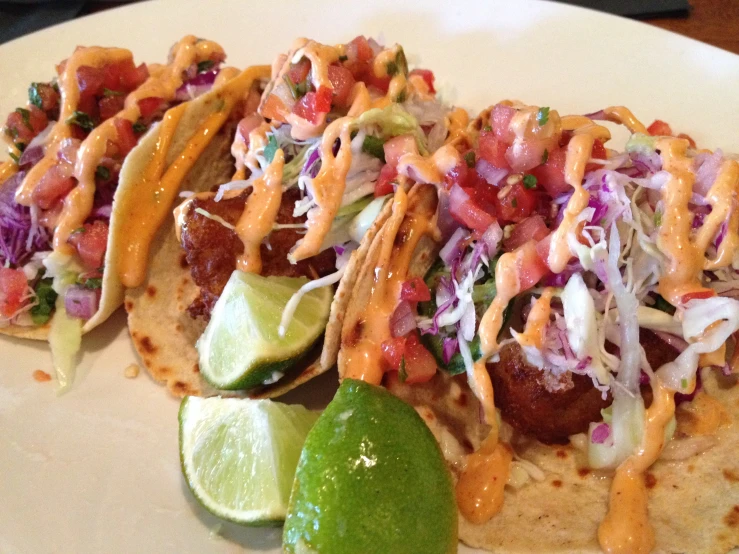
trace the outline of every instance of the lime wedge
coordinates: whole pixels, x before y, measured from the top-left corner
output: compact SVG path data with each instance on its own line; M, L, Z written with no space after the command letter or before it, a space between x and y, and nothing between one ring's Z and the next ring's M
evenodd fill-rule
M231 276L211 315L211 320L197 343L201 375L214 387L228 390L249 389L278 381L287 369L309 350L324 332L328 320L333 291L331 286L313 290L303 296L284 335L280 336L278 331L283 310L294 293L309 281L305 278L267 277L246 273L236 270Z
M283 552L290 554L313 552L322 554L356 553L451 554L457 552L458 518L452 478L432 433L415 410L382 388L345 378L336 395L308 434L297 468L283 534Z
M220 517L237 523L253 526L280 525L284 519L295 470L303 443L318 414L300 406L287 405L266 400L184 397L179 412L179 432L180 454L183 474L192 493L207 510Z

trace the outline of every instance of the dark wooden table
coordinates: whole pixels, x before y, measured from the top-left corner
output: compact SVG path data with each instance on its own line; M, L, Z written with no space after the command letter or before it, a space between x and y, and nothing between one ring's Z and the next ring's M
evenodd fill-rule
M669 18L649 19L645 21L665 29L699 40L735 53L739 55L739 0L689 0L693 8L689 17L685 18Z

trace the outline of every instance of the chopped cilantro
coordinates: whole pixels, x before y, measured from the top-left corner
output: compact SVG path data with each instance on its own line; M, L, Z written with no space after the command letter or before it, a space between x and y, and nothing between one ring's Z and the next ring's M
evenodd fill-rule
M198 62L197 65L197 72L200 73L206 72L215 66L215 62L211 60L203 60L205 61Z
M517 208L518 202L517 203L517 198L513 198L511 202L511 206L514 208Z
M39 325L45 324L49 319L54 307L57 298L57 294L52 287L52 278L43 278L37 283L35 289L35 300L36 304L31 308L31 316L34 324Z
M86 231L85 227L83 226L84 227L79 227L75 229L71 232L71 235L85 233Z
M274 136L270 134L268 142L264 149L264 156L267 162L271 163L273 160L277 150L278 150L279 146Z
M402 103L406 101L407 99L407 92L405 88L397 95L397 96L395 100L397 103Z
M540 126L544 126L548 122L550 107L541 107L537 113L537 122Z
M16 108L15 112L21 115L24 124L29 130L33 130L33 128L30 121L30 112L28 109L22 108Z
M54 92L60 93L60 91L58 83L55 79L51 84L52 88L56 91Z
M19 156L12 152L10 152L9 155L16 163L18 163L20 158Z
M535 176L528 174L523 177L523 183L525 188L528 189L535 189L537 186L537 180Z
M117 91L106 88L104 88L104 96L106 97L121 96L125 95L125 93L120 91Z
M87 131L91 131L95 128L95 124L93 120L89 115L84 112L80 111L75 111L71 116L66 119L65 123L70 125L74 124Z
M25 143L21 142L17 142L13 144L15 145L15 146L20 152L24 152L26 148L27 145Z
M657 210L654 214L654 225L657 227L661 226L662 222L662 212Z
M34 105L40 109L43 109L43 101L41 96L39 90L40 83L32 83L29 87L28 92L29 102Z
M144 123L142 119L138 119L132 126L134 133L139 134L140 134L146 131L147 127L145 123Z
M81 283L85 288L94 290L102 288L102 278L87 278Z
M398 67L396 62L395 61L391 61L386 63L386 71L389 76L395 76L398 72Z
M97 178L103 181L108 181L110 178L110 170L106 167L102 165L98 165L96 169L95 174Z
M680 383L681 385L681 389L685 390L686 388L687 390L688 382L686 378L682 378Z
M492 131L492 127L489 125L485 125L482 130L486 132L488 132Z
M5 134L9 136L14 139L18 136L18 132L16 128L12 127L5 127L4 130Z
M546 163L549 157L549 154L548 149L545 149L542 155L541 162L542 164Z
M474 151L468 151L464 156L465 161L468 167L471 168L475 167L476 160Z
M386 142L380 138L368 135L364 139L362 146L362 151L381 160L385 164L384 142Z
M348 56L344 55L340 55L338 59L339 62L344 62L348 60Z
M401 382L405 382L408 377L406 367L405 357L404 356L401 358L401 362L399 368L399 373L398 377Z
M662 311L671 315L675 313L676 309L660 295L656 295L654 298L655 302L653 307L658 310Z

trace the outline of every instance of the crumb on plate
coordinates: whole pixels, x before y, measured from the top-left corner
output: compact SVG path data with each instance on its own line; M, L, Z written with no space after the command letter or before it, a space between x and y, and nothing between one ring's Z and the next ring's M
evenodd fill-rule
M136 364L131 364L125 368L124 372L124 376L129 379L133 379L137 377L139 375L140 369L138 365Z
M40 383L45 382L51 381L52 378L50 374L49 374L44 371L38 369L34 371L32 375L34 379L35 380Z

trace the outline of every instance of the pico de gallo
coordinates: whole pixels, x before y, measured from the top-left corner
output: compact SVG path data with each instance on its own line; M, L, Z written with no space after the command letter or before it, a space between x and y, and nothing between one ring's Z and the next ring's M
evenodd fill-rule
M81 321L89 320L98 310L113 199L124 159L154 123L162 118L167 109L202 94L213 86L225 57L222 49L213 42L186 36L172 48L167 66L136 64L130 52L118 48L78 47L72 56L57 66L57 78L47 83L31 83L28 104L10 113L2 130L10 148L10 160L3 164L0 179L0 263L3 267L0 277L0 325L37 326L47 323L56 309L56 297L61 293L66 314ZM88 206L76 207L71 195L82 193L92 198ZM80 223L64 236L60 229L72 216ZM52 279L64 273L64 283L52 284ZM96 149L95 143L101 139L104 149ZM86 167L92 167L91 175L83 175Z

